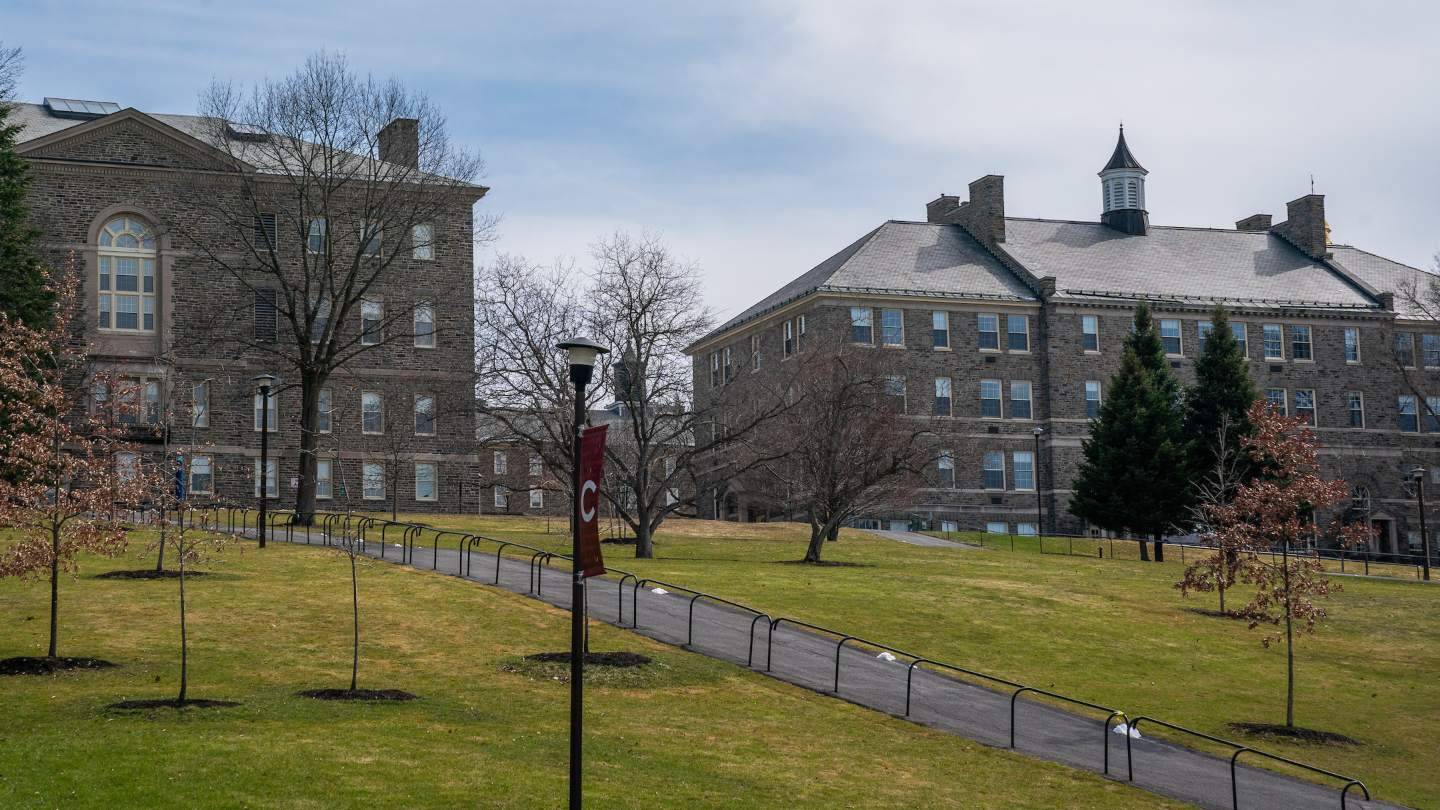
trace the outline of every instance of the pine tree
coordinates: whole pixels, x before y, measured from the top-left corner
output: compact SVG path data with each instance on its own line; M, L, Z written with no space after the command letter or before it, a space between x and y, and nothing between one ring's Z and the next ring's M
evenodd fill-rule
M1120 371L1110 381L1109 393L1083 447L1083 457L1070 505L1072 512L1107 530L1129 531L1153 538L1156 561L1163 561L1163 534L1186 519L1189 501L1187 444L1183 430L1179 384L1166 363L1163 346L1148 308L1143 303L1137 308L1134 331L1126 338ZM1144 541L1140 540L1141 559L1150 559Z
M1190 445L1192 480L1200 480L1212 470L1219 456L1233 457L1242 456L1241 445L1253 430L1248 417L1249 408L1257 398L1257 393L1249 373L1246 359L1230 328L1225 308L1217 305L1211 317L1213 327L1196 362L1196 384L1189 389L1186 399L1185 432ZM1226 434L1227 447L1217 447L1216 442L1222 423L1228 423Z
M29 226L25 198L29 182L28 165L14 150L21 128L9 120L14 108L0 100L0 311L35 328L45 328L50 322L53 299L47 290L34 245L38 232Z

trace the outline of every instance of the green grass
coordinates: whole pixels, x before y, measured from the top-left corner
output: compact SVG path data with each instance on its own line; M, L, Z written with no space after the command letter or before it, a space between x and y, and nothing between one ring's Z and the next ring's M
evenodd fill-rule
M205 567L216 575L190 580L191 697L242 700L240 708L130 713L105 710L114 700L173 696L177 677L176 582L95 580L94 573L149 563L139 541L129 559L85 560L81 578L62 582L61 654L100 656L122 664L114 670L4 679L4 718L0 725L0 805L7 808L384 807L556 807L564 805L569 695L561 682L505 671L519 655L567 647L569 615L524 598L450 578L378 563L365 564L361 572L363 644L360 687L405 689L423 697L415 703L386 705L326 703L294 696L298 689L347 686L349 667L349 579L344 559L331 550L275 544L261 553L248 543ZM1000 751L928 730L599 624L592 631L593 648L641 651L664 665L639 688L592 685L587 692L587 797L595 807L880 806L1152 807L1179 806L1086 773ZM43 652L47 605L45 585L0 579L0 657Z
M731 598L771 613L810 621L911 651L1138 714L1147 714L1364 779L1382 797L1416 806L1440 806L1440 781L1433 769L1440 757L1440 587L1400 581L1337 578L1344 588L1326 602L1331 617L1297 643L1297 724L1342 733L1362 741L1360 747L1320 747L1239 736L1228 722L1284 722L1284 645L1260 646L1261 629L1192 611L1217 607L1213 594L1183 599L1174 586L1183 568L1175 552L1164 564L1031 553L920 548L849 530L825 550L827 559L855 563L862 567L826 568L780 564L804 554L803 527L781 524L740 524L676 521L662 527L655 560L635 560L629 546L605 546L607 560L612 566ZM569 549L562 525L532 518L410 516L438 527L460 528L558 550Z

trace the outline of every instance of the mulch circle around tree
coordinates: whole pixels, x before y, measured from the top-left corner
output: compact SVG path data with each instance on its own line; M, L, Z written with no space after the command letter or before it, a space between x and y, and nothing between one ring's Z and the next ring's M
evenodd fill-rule
M169 697L165 699L146 699L122 701L107 705L107 709L124 710L138 710L163 708L176 709L203 708L228 708L242 705L236 701L201 699L187 699L182 702Z
M0 660L0 676L23 675L42 675L78 669L104 669L116 667L114 663L101 659L85 657L22 656Z
M352 690L346 689L329 688L308 690L297 693L301 696L319 700L336 701L380 702L386 701L399 702L418 700L419 696L401 690L389 689L360 689Z
M614 538L606 538L599 541L603 544L612 545L623 545L632 546L637 544L638 540L634 537L618 537Z
M101 574L95 575L94 579L137 580L178 579L180 575L179 570L168 570L142 569L140 570L123 570L106 572ZM186 571L186 578L190 578L207 576L207 572L197 571Z
M584 655L583 662L587 665L626 668L643 666L652 663L652 658L641 654L629 652L591 652ZM525 660L546 663L569 663L571 659L570 651L562 652L544 652L524 656Z
M1230 611L1222 611L1214 609L1193 607L1186 609L1190 612L1195 614L1213 618L1225 618L1239 620L1244 617Z
M1262 737L1281 738L1291 741L1323 745L1346 745L1353 746L1362 745L1360 741L1339 733L1268 723L1230 723L1228 727L1243 733Z

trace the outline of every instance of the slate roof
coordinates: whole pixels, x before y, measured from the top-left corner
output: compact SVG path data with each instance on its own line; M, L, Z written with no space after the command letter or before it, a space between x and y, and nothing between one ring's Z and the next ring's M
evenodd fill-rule
M1101 171L1107 171L1115 169L1136 169L1144 172L1146 171L1138 162L1130 151L1126 142L1122 125L1120 129L1117 144L1108 163Z
M1414 290L1423 303L1435 298L1429 292L1432 286L1440 282L1440 276L1428 271L1402 264L1350 246L1332 245L1331 249L1336 263L1375 289L1394 293L1397 316L1404 318L1431 318L1435 313L1427 313L1409 303L1403 290L1409 288Z

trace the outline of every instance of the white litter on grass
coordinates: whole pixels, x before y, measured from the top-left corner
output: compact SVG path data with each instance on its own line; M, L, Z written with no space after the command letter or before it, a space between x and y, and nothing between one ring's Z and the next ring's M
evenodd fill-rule
M1128 734L1133 739L1141 739L1141 734L1138 730L1131 727L1127 724L1122 722L1115 725L1112 729L1112 733L1123 734Z
M885 651L883 651L877 655L877 658L889 662L893 662L898 660L894 655Z
M652 589L651 588L651 592L656 594L663 595L670 593L663 588L657 587Z

